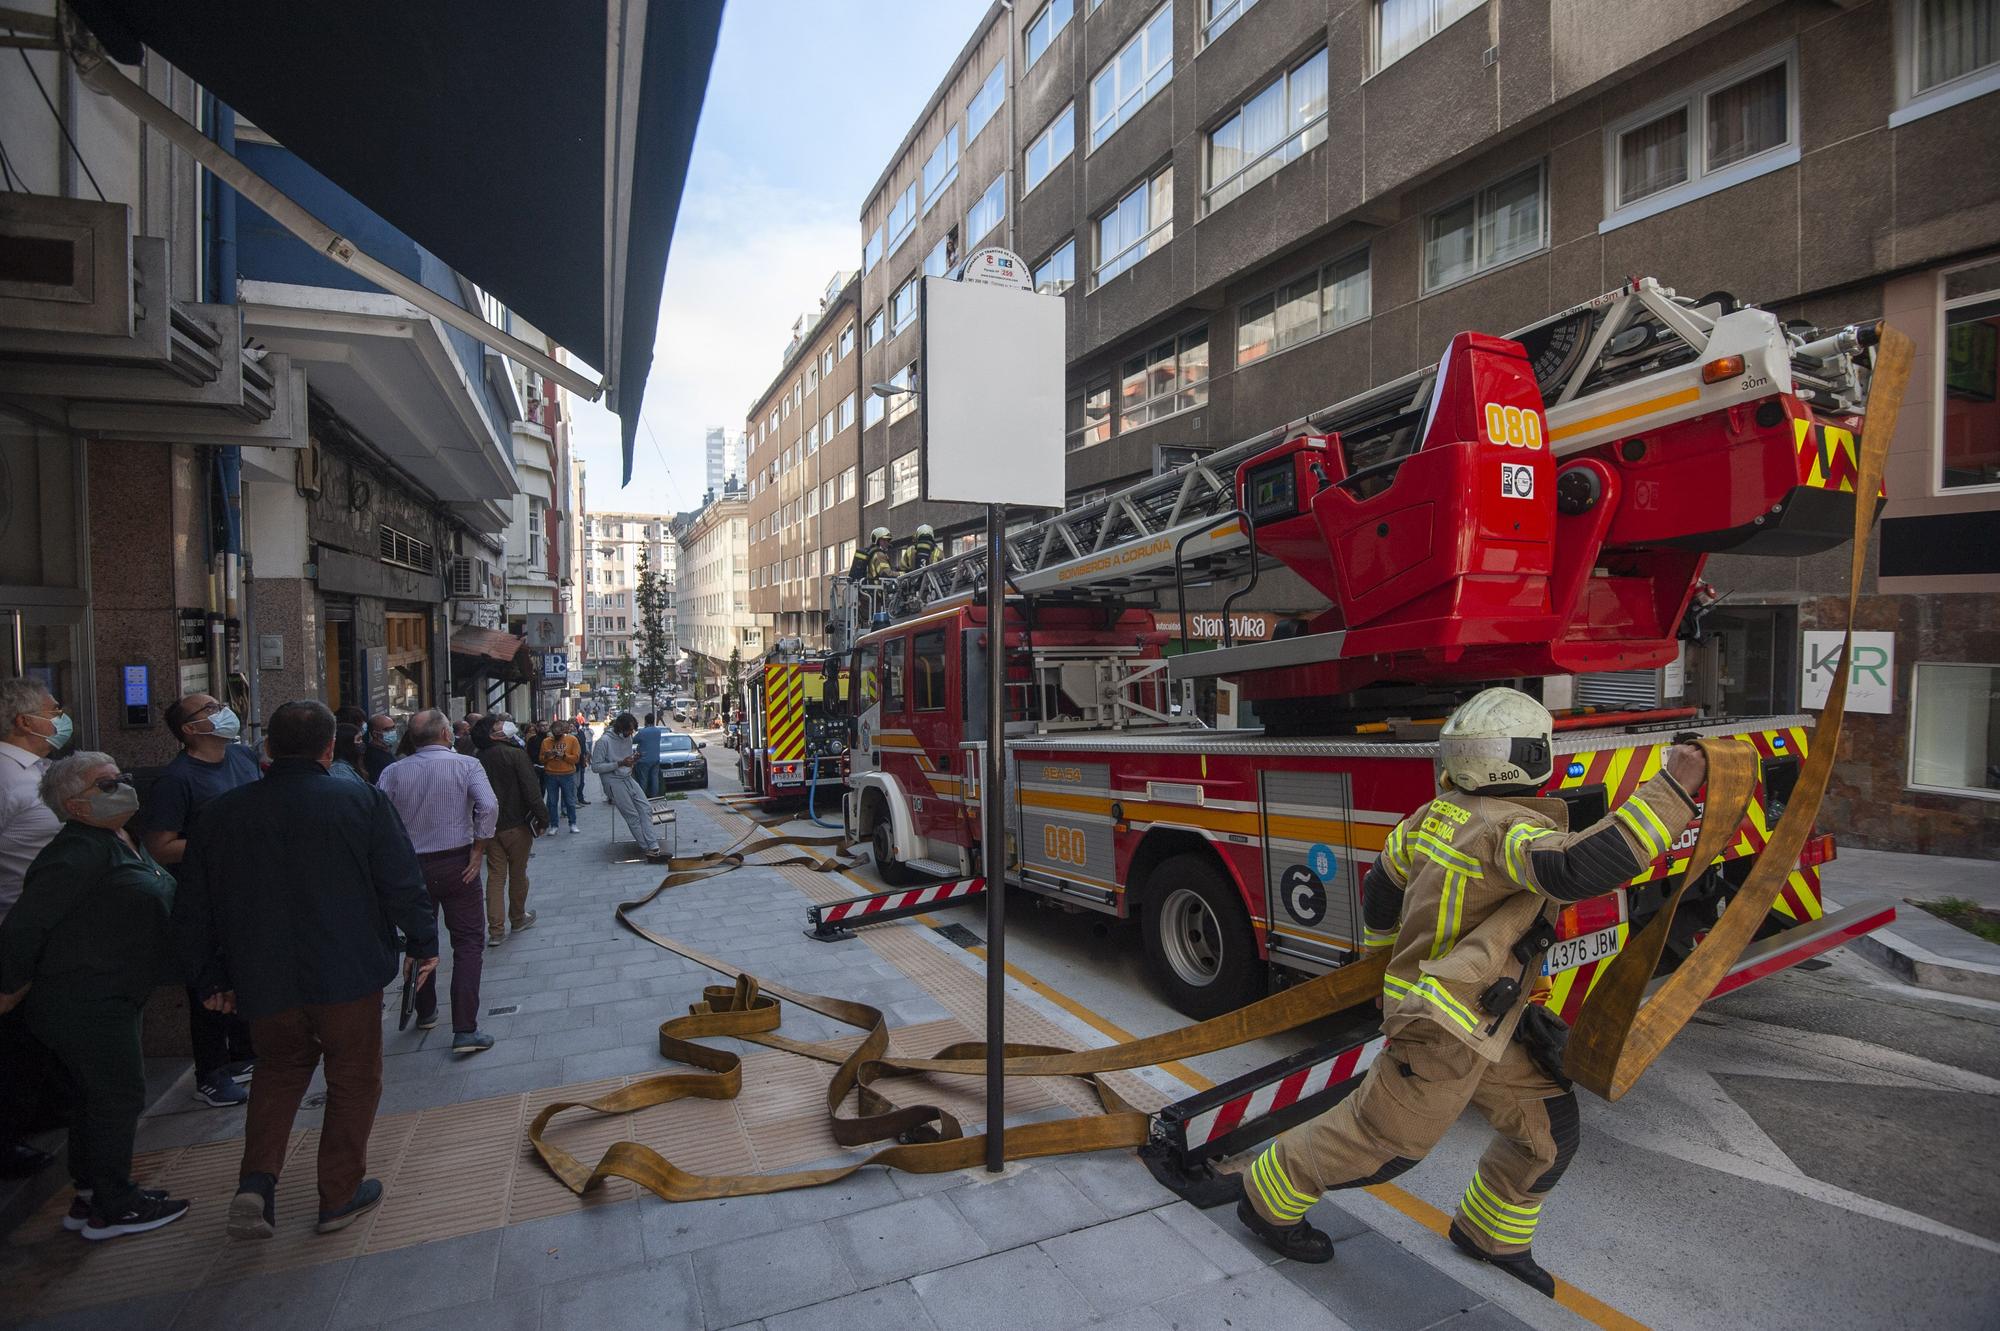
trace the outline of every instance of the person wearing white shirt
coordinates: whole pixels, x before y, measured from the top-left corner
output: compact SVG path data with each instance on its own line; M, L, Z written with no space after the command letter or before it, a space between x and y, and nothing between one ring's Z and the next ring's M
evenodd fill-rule
M28 867L62 827L52 810L39 799L38 788L42 773L71 737L72 723L55 698L35 678L19 677L0 682L0 920L19 898ZM18 1013L0 1015L0 1177L21 1177L38 1171L51 1157L20 1140L37 1120L45 1116L41 1102L58 1071L46 1051L28 1034Z

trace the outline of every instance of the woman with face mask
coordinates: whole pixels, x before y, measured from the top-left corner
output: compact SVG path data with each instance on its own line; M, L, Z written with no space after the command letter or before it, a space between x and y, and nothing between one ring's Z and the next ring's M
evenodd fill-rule
M184 1216L190 1203L137 1187L131 1177L134 1132L146 1098L140 1036L142 1008L155 985L172 976L168 925L176 881L125 829L139 806L136 790L108 754L84 751L54 763L42 775L38 794L63 826L30 866L20 900L0 924L0 1013L20 1005L30 1030L63 1064L82 1090L68 1136L69 1169L78 1190L64 1226L97 1241L156 1229Z

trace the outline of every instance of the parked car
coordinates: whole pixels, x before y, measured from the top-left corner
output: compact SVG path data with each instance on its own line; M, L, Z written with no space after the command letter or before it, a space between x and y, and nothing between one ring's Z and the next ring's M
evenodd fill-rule
M700 751L707 746L686 734L669 732L660 738L660 780L662 787L683 785L695 788L706 788L709 783L707 759Z

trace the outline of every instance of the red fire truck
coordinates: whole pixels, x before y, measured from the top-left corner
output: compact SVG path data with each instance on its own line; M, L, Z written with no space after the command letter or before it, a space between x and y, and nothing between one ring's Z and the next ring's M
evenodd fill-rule
M795 639L782 642L746 672L739 702L745 722L739 749L739 773L745 791L773 800L805 799L831 812L846 786L848 734L845 679L838 670L828 671L824 654L806 652Z
M1075 910L1138 918L1152 970L1177 1009L1211 1016L1263 995L1274 971L1321 972L1359 955L1361 879L1395 823L1436 793L1435 727L1456 703L1486 683L1661 666L1672 658L1708 552L1793 556L1834 547L1851 537L1855 503L1855 450L1872 328L1803 335L1722 295L1688 301L1645 279L1508 337L1460 333L1435 367L1008 535L1006 882ZM895 585L893 622L860 638L852 658L858 711L846 823L888 883L983 874L979 790L985 734L984 549L925 568ZM1661 750L1682 733L1741 736L1761 757L1756 802L1725 859L1705 872L1677 919L1668 961L1684 956L1751 866L1790 793L1811 737L1808 716L1696 718L1680 710L1560 717L1551 794L1570 803L1572 827L1594 821L1657 769ZM1548 963L1552 1007L1573 1018L1601 967L1660 905L1685 866L1692 831L1622 891L1566 909ZM1170 656L1149 604L1171 590L1184 618L1188 587L1231 588L1221 620L1262 571L1291 572L1326 606L1288 619L1271 639ZM1817 868L1835 852L1823 835L1800 858L1759 948L1757 974L1779 969L1884 923L1893 913L1873 903L1823 912ZM1210 729L1192 716L1193 681L1226 677L1254 704L1262 730Z

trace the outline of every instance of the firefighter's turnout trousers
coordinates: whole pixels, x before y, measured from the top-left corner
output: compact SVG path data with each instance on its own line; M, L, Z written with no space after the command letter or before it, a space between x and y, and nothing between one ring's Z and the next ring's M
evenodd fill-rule
M1387 1045L1354 1093L1324 1114L1285 1133L1255 1161L1247 1177L1247 1196L1262 1218L1283 1227L1299 1222L1324 1190L1386 1182L1423 1158L1470 1103L1496 1131L1457 1208L1456 1225L1481 1249L1498 1256L1526 1250L1534 1238L1544 1198L1560 1179L1577 1145L1579 1116L1573 1094L1535 1063L1514 1036L1540 975L1542 955L1523 939L1564 904L1617 889L1667 852L1696 810L1691 798L1663 771L1594 826L1570 833L1562 801L1462 793L1450 788L1393 829L1363 884L1364 947L1390 950L1382 997ZM1518 987L1506 1002L1504 980Z

